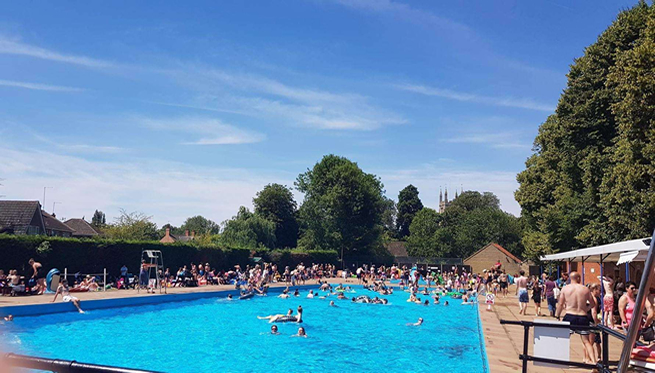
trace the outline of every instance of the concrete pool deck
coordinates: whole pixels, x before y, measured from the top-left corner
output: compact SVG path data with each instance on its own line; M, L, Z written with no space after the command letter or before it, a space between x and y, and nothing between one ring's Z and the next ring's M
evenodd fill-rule
M521 371L522 363L519 359L523 346L523 327L512 325L501 325L499 320L532 321L538 318L534 316L534 303L530 301L527 316L519 315L518 297L511 295L505 299L497 297L492 313L486 310L487 306L482 303L478 304L489 364L491 373L502 372L516 372ZM528 372L544 373L549 372L587 372L590 370L577 368L569 368L563 369L534 366L532 362L528 362ZM571 352L570 356L572 360L582 362L583 358L581 337L574 334L571 338ZM618 362L622 346L622 341L610 336L610 352L609 357L611 361ZM532 345L533 335L533 328L531 328L529 342L529 354L533 353ZM548 310L544 301L542 307L542 314L548 314ZM537 319L550 320L556 320L547 316L542 316ZM510 289L510 294L514 294L513 285Z

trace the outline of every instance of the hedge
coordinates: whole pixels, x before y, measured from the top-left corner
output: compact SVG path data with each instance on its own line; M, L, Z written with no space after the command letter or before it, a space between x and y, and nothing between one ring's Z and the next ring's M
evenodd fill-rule
M141 251L145 249L162 251L164 264L174 272L181 266L196 263L209 263L213 267L220 270L228 270L238 263L243 267L249 263L250 250L223 248L217 246L201 247L191 244L176 243L170 244L164 244L157 241L120 241L101 239L81 239L39 236L21 236L0 234L0 268L6 272L10 269L16 269L23 274L29 273L28 262L31 257L42 263L46 272L55 267L63 272L64 268L68 268L68 273L102 273L104 267L110 274L117 275L124 264L133 273L137 273L141 257ZM37 250L44 240L49 242L50 250Z
M260 252L265 261L275 263L278 265L278 271L282 272L285 266L294 267L301 263L307 266L313 263L322 264L332 264L337 265L339 262L339 257L337 251L325 250L313 250L309 251L295 250L272 250L270 251Z

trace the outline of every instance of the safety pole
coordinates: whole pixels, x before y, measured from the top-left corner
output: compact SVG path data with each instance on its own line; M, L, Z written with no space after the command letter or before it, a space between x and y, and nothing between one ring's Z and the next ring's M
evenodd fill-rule
M603 270L603 254L600 254L600 303L603 307L600 307L601 313L602 318L600 323L604 325L605 325L605 300L604 302L605 296L605 284L603 281L605 274ZM603 346L603 350L607 347Z
M64 279L67 279L67 268L65 268L64 273Z
M654 248L655 244L655 230L654 230L644 268L644 274L641 278L638 292L636 296L636 301L633 313L635 316L629 326L622 350L620 359L617 366L617 373L626 373L630 361L631 353L635 343L638 338L641 325L640 319L645 307L646 298L649 293L649 278L655 268L655 252Z
M106 291L107 287L107 272L105 267L103 270L103 291Z

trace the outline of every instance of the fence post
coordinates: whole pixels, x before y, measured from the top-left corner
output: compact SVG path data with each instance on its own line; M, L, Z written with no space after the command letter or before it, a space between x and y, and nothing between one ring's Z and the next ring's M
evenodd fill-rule
M103 291L106 291L107 287L107 272L105 267L103 270Z
M67 279L67 268L65 268L64 273L64 279Z
M523 360L522 371L523 373L527 373L528 372L527 367L528 369L528 352L529 330L529 326L525 325L524 326L524 333L523 354Z

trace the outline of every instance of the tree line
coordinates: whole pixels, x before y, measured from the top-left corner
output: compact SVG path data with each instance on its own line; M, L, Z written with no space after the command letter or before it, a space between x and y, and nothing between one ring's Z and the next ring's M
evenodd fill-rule
M516 176L520 186L514 195L521 206L526 226L523 242L528 257L536 258L543 254L649 236L655 224L655 10L644 1L640 1L636 6L620 13L616 19L570 68L567 86L561 96L555 112L540 127L534 143L534 154L526 161L526 169Z
M241 205L235 216L219 224L202 216L190 217L179 227L167 224L160 228L147 215L135 212L129 213L123 210L113 223L107 224L104 213L96 210L91 223L111 239L159 240L168 228L172 235L181 235L192 231L195 235L194 242L202 245L215 244L238 248L259 249L298 249L306 251L325 250L337 251L347 257L373 257L386 255L385 244L393 240L407 241L410 254L423 257L465 257L491 241L500 243L518 254L521 250L518 218L500 210L498 198L491 193L463 192L442 215L422 205L417 187L409 185L399 192L397 202L387 197L380 177L363 171L354 161L335 155L327 155L296 179L294 186L304 197L301 206L295 201L292 187L276 184L267 185L253 197L253 211Z

